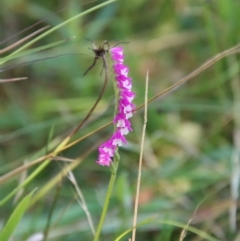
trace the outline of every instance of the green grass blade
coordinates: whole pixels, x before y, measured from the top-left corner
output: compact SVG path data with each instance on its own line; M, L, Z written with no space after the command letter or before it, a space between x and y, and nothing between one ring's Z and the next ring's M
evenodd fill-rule
M28 50L24 51L12 56L8 56L4 58L2 58L2 62L6 62L13 59L21 57L37 52L41 51L54 47L58 45L66 42L70 40L72 38L67 38L69 39L66 39L54 42L54 43L49 44L38 47ZM0 64L1 66L1 62Z
M176 221L168 220L155 220L154 218L150 218L148 219L147 219L138 224L137 227L139 227L148 224L153 223L157 223L171 225L177 227L179 227L189 231L199 236L200 237L204 238L204 240L213 241L219 241L221 240L217 239L216 238L201 230L191 226L187 226L187 225ZM115 239L115 241L120 241L121 239L132 231L132 227L124 232Z
M0 206L1 206L5 203L12 197L22 188L28 184L43 170L50 162L49 158L48 160L44 161L40 166L35 169L37 170L34 170L32 174L27 177L24 182L23 182L17 187L12 191L2 200L0 200Z
M118 0L110 0L96 6L77 15L61 23L47 31L40 35L34 39L30 41L26 44L24 45L8 56L6 58L12 57L13 56L17 54L31 45L44 37L55 31L60 28L77 19L89 13L107 5ZM5 63L7 61L1 60L1 64Z
M28 206L31 198L35 190L32 191L32 192L22 199L22 200L15 209L10 217L7 222L0 234L0 240L3 241L8 241L10 237L13 233L22 217Z

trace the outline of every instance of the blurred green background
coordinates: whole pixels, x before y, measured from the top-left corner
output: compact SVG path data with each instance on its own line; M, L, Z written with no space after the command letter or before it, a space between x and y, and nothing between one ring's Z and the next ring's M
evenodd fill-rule
M92 40L98 45L107 40L113 45L118 42L127 41L124 45L125 62L130 68L130 75L133 79L133 89L136 94L135 105L141 105L144 100L146 70L149 70L149 96L150 98L181 79L216 54L240 42L239 20L240 8L240 0L154 0L150 1L136 0L129 1L119 0L70 23L32 45L29 49L65 39L71 38L62 44L47 50L34 53L7 63L2 68L19 65L1 73L1 79L27 76L28 80L0 84L0 174L2 175L48 152L50 139L64 136L84 118L96 99L105 77L100 75L102 65L101 60L85 77L81 77L93 60L93 53L88 48L92 45L86 38ZM233 201L238 196L240 132L240 108L239 55L231 55L217 63L174 92L149 104L147 129L145 143L139 213L139 221L157 215L158 220L170 220L179 221L185 224L192 218L192 225L220 240L239 240L238 221L239 215L234 211L238 205ZM81 12L95 6L104 1L48 0L36 1L10 0L1 2L0 22L1 49L11 44L46 25L55 26ZM113 196L101 240L112 240L125 230L131 228L143 118L143 111L139 110L132 119L133 132L128 135L128 145L120 149L121 162ZM68 179L63 178L48 239L65 241L92 240L92 235L84 212L76 200L76 191ZM108 168L99 166L95 163L98 154L96 148L73 172L86 200L95 225L97 226L110 174ZM27 210L12 240L26 240L35 233L43 232L57 189L58 185ZM44 187L65 165L61 162L54 161L23 189L23 193L10 200L0 208L0 228L12 212L17 201L36 187ZM110 81L100 103L88 122L73 138L79 138L112 120L114 105L113 89ZM181 228L169 225L163 225L156 222L138 228L137 241L180 240ZM112 125L61 153L63 157L75 159L92 146L107 139L112 134ZM0 185L0 194L1 200L24 180L25 176L31 174L37 167L33 167L26 172ZM184 240L206 240L195 234L188 232ZM14 34L43 19L40 24L18 35ZM62 56L24 65L22 63L60 55Z

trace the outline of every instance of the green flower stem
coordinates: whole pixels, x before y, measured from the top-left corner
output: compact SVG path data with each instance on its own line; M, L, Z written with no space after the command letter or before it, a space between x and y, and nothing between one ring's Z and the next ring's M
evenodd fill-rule
M113 189L117 173L118 166L119 162L119 156L117 152L115 154L114 160L111 167L111 172L112 170L111 177L109 183L107 192L101 216L97 229L94 239L94 241L98 241L100 235L104 222L108 208L109 203Z
M112 162L110 167L111 171L111 177L109 183L107 192L101 216L96 233L94 239L94 241L98 241L104 222L108 208L109 203L113 189L117 173L120 157L118 153L118 149L116 149L113 162ZM113 84L115 96L115 104L114 117L117 115L118 111L119 95L119 91L117 87L117 84L115 80L113 70L112 70ZM114 133L116 130L116 125L114 125Z

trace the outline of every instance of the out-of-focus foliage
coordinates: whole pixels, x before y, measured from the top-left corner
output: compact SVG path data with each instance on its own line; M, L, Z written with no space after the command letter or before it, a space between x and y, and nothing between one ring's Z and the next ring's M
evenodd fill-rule
M100 60L95 68L82 78L83 73L93 60L90 38L98 45L106 39L113 45L122 41L130 43L124 44L126 59L134 85L133 88L136 94L136 105L143 103L146 70L149 70L149 97L153 96L176 82L216 54L240 42L239 20L240 8L240 0L155 0L151 1L135 0L130 1L119 0L72 22L37 42L31 48L67 39L65 43L44 51L40 51L14 60L5 64L1 69L15 65L20 65L1 73L1 79L27 76L28 80L0 84L0 174L2 175L48 152L49 144L53 138L65 135L84 118L96 99L103 83L104 77L100 75L102 64ZM234 154L240 140L239 96L240 90L238 54L223 59L171 94L149 104L145 151L140 198L139 221L157 214L159 219L169 219L186 223L191 219L193 225L222 240L237 240L238 233L233 224L229 225L229 210L232 206L233 191L230 187L231 180L239 180ZM38 29L47 25L54 26L102 2L98 1L12 0L1 3L0 18L1 49L13 43ZM139 110L133 119L133 132L128 136L129 142L128 147L120 149L121 161L116 186L103 232L103 240L113 240L122 232L131 226L132 219L143 117L143 111ZM77 192L66 177L59 184L61 188L55 209L48 240L74 241L79 240L91 240L92 236L85 214L75 198ZM86 200L95 225L97 225L109 177L109 168L96 166L97 148L73 172ZM25 240L32 235L44 231L57 190L57 186L34 204L24 217L15 233L13 240L19 241ZM36 187L43 188L64 166L63 162L53 162L23 189L25 190L0 207L0 227L7 220L19 199ZM89 122L75 135L76 139L111 121L114 109L112 84L110 80L107 90ZM166 225L161 225L157 224L140 227L137 240L161 241L178 240L182 229ZM68 158L76 159L94 144L105 140L111 135L112 127L108 127L65 151L61 155ZM35 166L0 186L0 194L1 200L16 187L28 175L34 171ZM194 234L188 233L185 240L201 240ZM41 20L42 22L30 29L17 35L15 34ZM21 63L48 58L25 66Z

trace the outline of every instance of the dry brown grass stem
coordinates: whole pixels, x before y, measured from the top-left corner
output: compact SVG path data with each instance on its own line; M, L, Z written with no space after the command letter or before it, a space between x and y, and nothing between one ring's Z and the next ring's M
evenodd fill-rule
M16 42L5 48L0 50L0 55L12 49L13 48L14 48L23 43L32 37L42 32L51 26L46 26L42 28L23 38Z
M148 89L149 75L147 70L146 79L145 91L144 112L144 118L142 134L141 141L140 154L139 158L138 175L137 183L136 188L136 193L134 211L133 224L132 237L132 241L135 241L136 235L137 216L138 214L139 196L140 191L141 179L142 164L144 147L144 142L146 130L147 118L148 97Z

